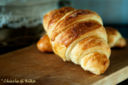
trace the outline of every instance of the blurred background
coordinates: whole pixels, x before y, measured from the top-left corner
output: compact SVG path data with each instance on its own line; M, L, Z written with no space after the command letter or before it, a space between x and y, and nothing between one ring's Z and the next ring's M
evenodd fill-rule
M79 9L89 9L95 11L101 16L103 20L104 26L111 26L117 28L125 38L128 38L128 0L0 0L0 54L3 54L17 49L25 47L37 42L40 38L44 31L42 25L42 19L44 14L53 9L62 8L60 7L66 6L70 6ZM128 81L125 81L125 83L128 82Z
M42 25L42 19L44 14L53 9L55 9L60 8L66 6L70 6L79 9L89 9L95 11L101 16L103 20L104 26L111 26L117 28L125 38L128 38L128 0L0 0L0 52L1 54L6 53L10 51L24 47L32 44L38 41L44 31Z

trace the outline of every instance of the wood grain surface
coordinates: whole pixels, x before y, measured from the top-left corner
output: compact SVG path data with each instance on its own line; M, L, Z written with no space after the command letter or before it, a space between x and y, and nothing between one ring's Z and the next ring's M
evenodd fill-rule
M36 45L33 45L26 48L25 48L12 52L2 55L0 55L0 85L4 84L3 82L7 83L2 79L8 79L12 80L17 79L17 80L24 79L31 79L36 81L32 84L31 82L21 82L23 83L29 85L27 84L38 85L87 85L91 84L100 85L111 85L116 84L128 78L128 46L122 49L112 49L112 54L110 59L111 61L111 63L107 71L103 74L99 76L93 74L89 72L83 70L81 67L70 62L64 63L59 57L52 53L42 53L37 50Z

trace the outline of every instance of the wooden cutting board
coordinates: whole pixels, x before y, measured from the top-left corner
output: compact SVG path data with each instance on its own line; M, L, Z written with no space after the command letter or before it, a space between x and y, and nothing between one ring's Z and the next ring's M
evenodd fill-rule
M21 83L33 83L35 85L87 85L91 84L100 85L111 85L116 84L128 78L128 45L126 48L120 49L114 49L112 50L112 54L110 60L111 60L111 64L107 71L103 74L99 76L92 74L89 72L85 71L79 66L69 62L66 63L64 62L57 56L52 53L42 53L37 50L36 45L32 45L32 46L25 48L12 52L8 53L4 55L0 55L0 85L4 82L7 83L7 79L11 81L12 80L19 80L24 79L24 82ZM27 80L31 79L33 81L31 82L25 82L25 78Z

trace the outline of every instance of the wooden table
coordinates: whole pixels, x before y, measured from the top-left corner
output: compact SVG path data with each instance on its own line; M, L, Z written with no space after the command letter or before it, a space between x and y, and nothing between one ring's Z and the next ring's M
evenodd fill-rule
M80 66L74 64L69 62L66 63L64 62L57 56L52 53L42 53L37 50L36 45L33 45L26 48L25 48L12 52L2 55L0 55L0 85L4 84L3 83L3 82L7 83L7 79L16 83L16 79L18 81L22 80L23 81L19 83L28 83L31 85L32 82L34 84L35 85L87 85L91 84L100 85L109 85L116 84L128 78L128 46L122 49L112 49L112 54L110 60L111 60L111 64L108 69L105 73L99 76L93 74L83 70ZM31 83L30 80L32 81Z

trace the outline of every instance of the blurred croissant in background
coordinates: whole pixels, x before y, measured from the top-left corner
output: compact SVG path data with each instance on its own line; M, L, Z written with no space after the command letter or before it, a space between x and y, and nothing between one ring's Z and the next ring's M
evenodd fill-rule
M111 48L115 47L122 48L126 46L126 41L120 33L119 31L114 28L110 27L106 27L106 30L108 38L108 43Z
M44 52L53 52L52 47L50 43L50 41L47 35L45 35L47 34L43 35L37 43L37 47L39 51Z

